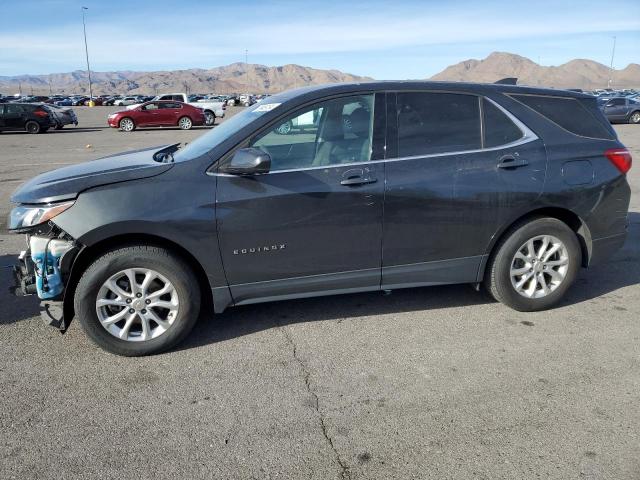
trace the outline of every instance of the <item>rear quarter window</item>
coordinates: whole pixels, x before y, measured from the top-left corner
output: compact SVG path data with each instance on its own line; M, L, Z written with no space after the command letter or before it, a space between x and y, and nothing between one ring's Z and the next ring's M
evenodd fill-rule
M612 130L607 128L597 116L604 117L600 112L595 112L585 107L580 99L569 97L554 96L546 95L513 94L509 96L527 106L562 128L576 135L593 138L608 139L612 139L616 137Z
M524 135L520 129L510 118L491 102L483 98L484 145L488 148L509 144L521 139Z

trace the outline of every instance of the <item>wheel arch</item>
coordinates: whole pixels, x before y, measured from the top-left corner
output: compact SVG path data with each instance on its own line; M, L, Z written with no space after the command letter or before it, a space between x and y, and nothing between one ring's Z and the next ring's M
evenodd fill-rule
M194 271L201 293L202 307L211 308L213 304L212 292L210 283L203 267L197 260L192 253L174 241L157 235L145 233L126 233L111 237L105 238L81 249L74 259L65 290L63 301L63 314L68 326L75 313L74 308L74 299L76 287L82 275L95 259L108 251L118 248L135 245L149 245L167 249L176 254L186 262Z
M495 234L492 239L486 251L477 277L479 282L484 278L485 269L489 262L496 252L496 247L505 236L517 225L538 217L549 217L557 219L564 223L576 234L581 248L582 266L586 267L589 265L592 254L592 242L591 233L587 224L581 217L571 210L561 207L543 207L528 212L516 218L510 223Z

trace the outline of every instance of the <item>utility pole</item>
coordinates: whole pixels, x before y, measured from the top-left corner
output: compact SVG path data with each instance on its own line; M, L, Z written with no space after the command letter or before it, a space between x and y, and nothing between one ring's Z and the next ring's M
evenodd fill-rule
M246 82L246 93L250 92L249 91L249 80L248 61L248 49L245 49L245 62Z
M51 79L50 74L48 77L49 91L50 96L52 96L52 90Z
M613 68L615 51L616 43L616 36L613 36L613 44L611 57L610 68L610 74L608 83L608 87L611 88L612 87L613 79Z
M87 7L81 6L83 25L84 39L86 59L88 76L89 84L89 91L90 95L89 106L93 106L92 84L91 77L89 60L86 33L85 14L85 10L89 10Z

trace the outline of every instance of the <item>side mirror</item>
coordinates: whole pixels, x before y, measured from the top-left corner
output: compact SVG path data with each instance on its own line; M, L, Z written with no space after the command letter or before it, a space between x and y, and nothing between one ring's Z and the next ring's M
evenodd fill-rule
M271 166L271 158L269 154L259 149L253 148L244 148L236 151L228 164L221 167L222 172L234 175L251 175L269 173Z

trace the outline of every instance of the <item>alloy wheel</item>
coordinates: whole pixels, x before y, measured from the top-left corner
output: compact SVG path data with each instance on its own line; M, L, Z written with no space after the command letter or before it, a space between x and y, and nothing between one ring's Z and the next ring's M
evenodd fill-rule
M640 123L640 112L635 112L630 119L632 121L630 122L635 124Z
M207 111L204 113L205 119L205 124L208 126L213 125L215 122L215 114Z
M556 237L549 235L540 235L530 239L517 250L511 262L510 275L512 286L522 296L528 298L541 298L550 294L560 286L566 277L569 266L569 256L566 246Z
M98 293L96 301L96 312L100 323L105 330L115 337L127 341L144 341L159 337L169 329L177 317L179 309L179 302L176 289L168 279L156 271L145 268L130 268L119 272L112 276L104 282Z
M120 128L124 131L129 132L133 130L134 129L134 125L133 121L127 118L120 120Z
M179 121L179 127L182 129L186 130L191 128L192 126L192 122L190 118L186 117L182 117Z

